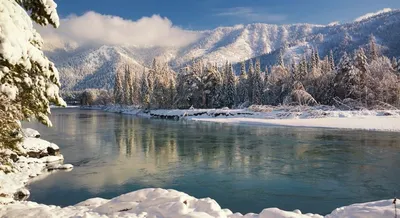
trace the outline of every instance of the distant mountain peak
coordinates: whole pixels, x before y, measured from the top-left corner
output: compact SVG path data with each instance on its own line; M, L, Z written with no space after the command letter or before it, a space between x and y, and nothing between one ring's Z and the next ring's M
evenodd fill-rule
M359 22L376 16L386 13L392 12L394 10L390 8L385 8L376 12L368 13L359 17L354 20L355 22Z

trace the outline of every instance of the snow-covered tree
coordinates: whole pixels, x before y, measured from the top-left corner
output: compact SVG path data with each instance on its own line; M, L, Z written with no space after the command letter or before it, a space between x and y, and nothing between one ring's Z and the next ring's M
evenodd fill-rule
M283 51L281 48L279 54L278 59L278 63L277 64L283 67L285 66L283 56Z
M306 55L304 54L298 66L298 68L297 72L298 70L296 81L305 81L306 77L308 73L308 67Z
M49 104L66 105L59 93L59 75L56 67L42 52L43 41L40 35L34 28L33 21L40 25L46 25L50 24L56 28L59 26L59 20L56 9L57 5L51 0L44 1L34 0L2 0L0 12L0 105L2 105L0 114L9 117L7 120L0 119L1 133L7 136L0 138L0 147L15 145L15 129L17 120L35 118L42 123L51 127L51 121L47 118L50 111Z
M248 65L248 93L249 97L248 98L251 103L253 102L253 95L254 79L254 67L252 59L250 59Z
M227 78L225 101L227 107L232 108L234 105L235 104L236 92L235 75L233 69L232 64L228 64L227 74Z
M114 99L116 104L124 104L125 95L124 90L124 84L122 80L121 72L118 69L115 73L114 86Z
M329 57L330 69L333 70L335 69L335 64L333 52L334 51L330 50Z
M252 80L253 84L252 85L252 92L253 90L252 99L252 103L257 105L262 104L263 85L263 82L261 74L261 68L260 59L257 59L255 64L255 68Z
M142 75L140 89L141 102L142 106L146 108L147 110L150 106L150 90L149 85L147 71L146 73L145 69Z
M396 71L398 71L399 67L399 63L397 59L394 57L393 57L391 62L392 64L393 69Z
M290 105L294 104L299 105L308 105L312 106L318 104L316 100L307 92L301 82L296 81L293 86L293 88L290 94L286 96L283 102L284 104L288 104Z
M380 54L379 53L379 46L377 45L375 36L372 34L371 33L369 40L369 49L370 61L372 61L377 60Z
M237 87L238 99L239 97L239 103L243 103L249 101L248 96L249 98L248 91L248 78L246 70L245 62L242 62L241 64L241 68L239 78L239 83Z
M133 93L134 95L133 88L133 74L128 65L126 65L124 71L124 80L123 89L124 95L123 104L128 105L132 105L133 103Z

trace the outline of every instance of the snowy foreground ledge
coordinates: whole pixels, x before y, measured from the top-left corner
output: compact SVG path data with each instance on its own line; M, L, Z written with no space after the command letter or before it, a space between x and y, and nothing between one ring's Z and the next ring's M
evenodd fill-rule
M209 198L201 199L197 199L184 193L173 190L155 189L143 189L138 191L132 192L109 200L98 198L89 199L76 205L63 208L55 206L51 206L39 204L32 202L18 202L0 207L0 217L16 218L23 217L33 218L40 217L89 217L93 218L102 217L160 218L171 218L188 217L209 218L213 217L224 218L239 218L239 217L252 218L319 218L324 216L313 214L303 214L298 210L293 212L283 211L276 208L265 209L259 214L249 214L243 215L239 213L233 213L227 209L222 209L215 200ZM337 209L325 217L330 218L366 218L370 217L391 218L395 217L394 206L391 200L385 200L371 203L357 204Z
M0 172L0 207L5 207L1 204L13 203L16 199L23 199L28 197L30 193L25 187L28 183L39 176L43 177L47 175L52 171L57 170L69 170L73 168L73 166L69 164L62 164L64 159L59 150L59 146L39 138L40 134L36 130L30 129L24 129L23 133L25 136L23 141L19 146L20 155L18 155L10 151L6 151L11 155L13 171L6 174L4 171L8 171L7 166L0 165L2 169Z

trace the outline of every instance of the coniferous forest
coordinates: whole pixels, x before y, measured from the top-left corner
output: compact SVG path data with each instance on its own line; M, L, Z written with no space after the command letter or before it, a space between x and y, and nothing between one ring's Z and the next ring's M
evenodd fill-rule
M179 108L188 108L192 106L196 108L241 108L253 105L335 105L350 109L374 109L395 108L399 106L400 90L400 62L395 58L390 59L382 54L381 48L372 34L368 44L355 50L350 54L343 52L335 59L333 53L321 58L317 48L312 48L310 53L303 54L300 59L284 60L282 48L276 64L261 69L260 59L256 59L255 63L251 60L240 63L240 72L235 72L235 67L229 62L222 64L208 63L201 60L196 60L175 72L166 64L154 59L151 67L144 69L140 72L131 69L127 66L122 66L115 74L114 90L86 90L82 92L69 92L64 94L65 100L76 99L83 105L102 105L111 104L132 105L144 108L158 109Z

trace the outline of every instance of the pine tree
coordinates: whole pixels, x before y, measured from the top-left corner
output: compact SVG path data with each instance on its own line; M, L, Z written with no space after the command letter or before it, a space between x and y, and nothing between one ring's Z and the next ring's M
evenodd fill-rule
M150 108L150 89L148 80L148 76L146 72L144 71L142 75L141 82L141 102L143 106L147 109Z
M315 61L315 64L316 68L320 68L320 60L321 62L320 58L318 48L315 48L315 54L314 52L315 58L314 57Z
M247 77L245 62L242 62L241 65L241 70L239 78L239 82L237 90L237 92L239 96L239 103L243 103L247 101L248 101L248 75Z
M290 76L293 81L299 80L298 71L298 67L294 58L293 57L291 61L290 72Z
M123 103L126 105L132 105L133 103L133 82L132 73L128 65L125 66L124 77L125 75L124 82L124 91L123 89L124 94L124 98Z
M253 96L254 80L254 66L252 60L252 59L249 60L248 69L248 93L249 97L248 98L251 103L253 102Z
M392 66L395 71L398 71L399 65L398 60L394 57L393 57L391 62Z
M372 34L371 33L369 40L369 46L370 58L370 62L371 62L378 59L379 55L379 50L378 45L377 45L375 36Z
M122 78L119 71L117 71L116 73L115 71L114 88L114 95L115 103L118 104L123 104L124 102L125 97L123 89L123 85Z
M170 79L169 82L169 103L168 103L170 107L170 108L174 108L174 104L175 100L176 92L175 82L174 79Z
M139 96L140 92L140 86L136 70L133 75L132 93L132 103L137 106L138 105L140 104Z
M368 59L363 48L359 48L361 49L357 50L355 55L354 62L354 66L359 70L358 74L353 76L356 84L354 84L354 88L352 89L356 90L358 96L359 96L360 100L364 101L365 104L367 104L368 89L367 86L367 76L368 72L367 71L368 63Z
M48 117L50 110L50 104L65 106L65 103L62 99L59 93L60 84L58 71L54 64L46 57L42 51L43 41L40 35L34 28L33 21L38 24L44 26L49 24L56 28L59 26L59 20L55 5L56 5L52 0L42 1L33 1L7 0L0 3L1 7L0 11L2 19L0 23L0 73L1 77L0 86L0 150L3 146L12 147L21 139L15 133L19 131L19 124L18 120L25 120L33 118L48 126L52 125Z
M336 96L342 99L349 98L355 99L359 99L361 94L359 91L361 90L359 86L360 82L360 71L356 68L354 66L350 58L347 54L345 51L339 63L338 68L338 72L335 79L335 90Z
M306 77L308 73L308 67L307 60L305 54L304 54L302 59L301 59L299 64L298 67L299 68L298 71L298 81L300 82L304 82Z
M260 59L257 59L256 61L254 74L253 77L253 95L252 93L253 102L251 103L259 105L262 104L262 97L263 83L261 75L261 68Z
M278 65L282 66L282 67L286 66L284 64L283 54L283 50L281 48L279 53L278 60Z
M360 48L360 49L356 51L354 59L355 61L355 67L359 69L361 71L365 73L367 71L368 59L363 48Z
M335 69L335 64L333 52L334 51L330 50L329 59L330 69L333 70Z
M232 108L234 105L235 104L236 92L235 75L233 69L232 64L228 64L227 74L226 95L226 106L230 108Z

